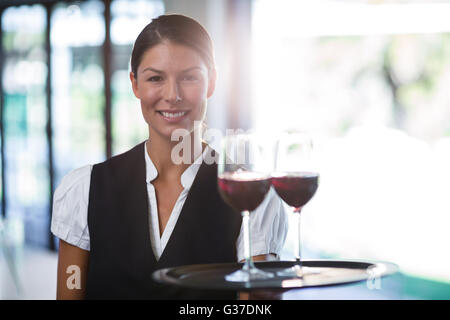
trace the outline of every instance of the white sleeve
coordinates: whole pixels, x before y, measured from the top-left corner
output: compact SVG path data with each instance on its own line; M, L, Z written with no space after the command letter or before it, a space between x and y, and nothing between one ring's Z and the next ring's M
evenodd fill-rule
M57 237L73 245L85 250L90 250L90 243L87 219L90 179L92 165L85 166L74 170L64 176L60 184L54 192L51 228L51 232Z
M250 227L251 255L253 256L272 253L279 256L285 242L288 230L288 218L286 209L281 200L277 195L273 188L271 187L263 202L261 204L255 211L251 212L249 221ZM241 227L240 233L236 243L237 249L237 255L238 261L245 259L243 233L243 226Z

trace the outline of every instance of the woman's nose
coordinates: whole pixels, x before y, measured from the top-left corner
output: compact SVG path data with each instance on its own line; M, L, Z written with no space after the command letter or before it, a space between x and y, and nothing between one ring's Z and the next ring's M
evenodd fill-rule
M171 104L175 104L181 101L182 100L180 94L179 86L177 82L178 81L168 81L166 84L165 89L164 98L167 102Z

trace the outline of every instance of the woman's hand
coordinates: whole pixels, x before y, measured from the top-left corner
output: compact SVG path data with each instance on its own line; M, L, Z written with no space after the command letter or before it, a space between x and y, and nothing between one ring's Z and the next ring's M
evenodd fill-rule
M266 254L254 256L252 257L253 261L273 261L278 260L277 256L275 254L269 253L271 254ZM241 261L244 262L244 261L245 260Z
M70 244L60 239L59 246L57 279L57 300L80 300L85 298L89 255L89 251L84 250Z

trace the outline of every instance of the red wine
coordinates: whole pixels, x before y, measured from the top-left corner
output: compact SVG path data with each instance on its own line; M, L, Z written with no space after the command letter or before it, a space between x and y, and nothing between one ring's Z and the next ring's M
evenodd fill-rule
M218 177L218 183L219 191L222 197L231 207L240 212L247 210L252 211L258 207L264 199L266 194L270 188L271 184L271 178L266 175L254 172L250 172L242 171L243 172L224 173Z
M272 183L278 195L290 206L298 209L306 204L314 195L318 187L319 174L310 172L298 172L294 173L290 173L272 177Z

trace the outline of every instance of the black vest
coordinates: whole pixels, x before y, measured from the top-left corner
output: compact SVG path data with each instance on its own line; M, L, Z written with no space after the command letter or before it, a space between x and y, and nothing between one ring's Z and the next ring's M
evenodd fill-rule
M235 294L220 292L189 290L158 284L152 280L151 275L157 269L193 264L236 262L236 242L241 224L241 217L222 200L217 189L217 165L202 163L190 190L170 238L159 260L155 259L151 246L149 224L149 207L146 182L146 174L144 152L144 144L141 143L129 151L94 166L91 175L88 212L88 224L90 239L90 252L86 295L86 299L171 299L234 298Z

